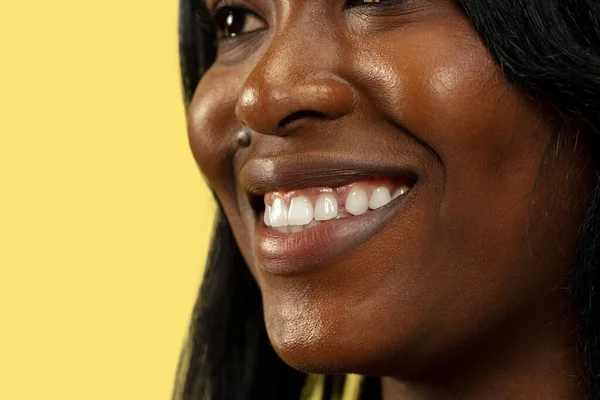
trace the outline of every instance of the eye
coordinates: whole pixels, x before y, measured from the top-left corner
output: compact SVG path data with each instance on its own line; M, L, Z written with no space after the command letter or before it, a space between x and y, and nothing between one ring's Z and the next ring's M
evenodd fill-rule
M253 12L245 8L224 5L226 6L219 7L215 12L214 17L217 29L218 38L225 39L233 38L242 34L249 33L256 31L261 30L266 28L266 22Z

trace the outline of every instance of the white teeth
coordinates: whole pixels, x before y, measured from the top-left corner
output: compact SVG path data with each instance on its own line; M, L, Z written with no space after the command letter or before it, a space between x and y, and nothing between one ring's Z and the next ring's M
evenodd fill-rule
M403 185L395 191L392 197L392 199L395 199L400 196L404 194L410 190L409 186Z
M300 196L292 198L290 206L287 221L288 225L306 225L310 223L313 218L314 214L314 210L312 205L309 199L303 196Z
M264 221L265 225L270 227L272 226L271 219L271 206L269 205L268 204L265 208L264 217Z
M396 188L392 195L388 186L379 186L375 188L369 198L368 194L369 186L361 183L357 183L349 188L345 201L344 207L340 210L335 192L322 193L317 199L314 208L309 197L301 195L292 198L288 208L283 198L278 195L273 196L272 205L265 204L264 224L279 232L288 233L297 233L313 227L321 223L335 218L343 218L365 214L369 209L376 210L386 205L395 199L407 193L411 188L407 185L402 185Z
M392 198L389 190L386 186L382 186L375 189L372 194L369 204L369 208L373 209L377 209L384 206L390 202Z
M332 195L327 194L319 197L316 203L314 212L315 216L315 220L320 221L324 221L332 219L338 217L338 203L336 198Z
M281 198L275 198L272 204L271 209L271 216L270 220L273 227L286 227L288 224L287 217L288 211L286 206L284 202Z
M350 214L355 215L362 215L368 210L369 206L369 201L368 196L366 190L358 185L351 189L346 199L345 204L345 208Z

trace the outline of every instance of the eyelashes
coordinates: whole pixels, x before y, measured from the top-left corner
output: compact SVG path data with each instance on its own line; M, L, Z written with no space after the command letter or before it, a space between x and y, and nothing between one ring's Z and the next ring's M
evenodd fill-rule
M213 13L213 18L218 40L230 40L242 35L247 34L266 29L268 25L265 20L256 13L245 7L230 3L221 2L215 9Z

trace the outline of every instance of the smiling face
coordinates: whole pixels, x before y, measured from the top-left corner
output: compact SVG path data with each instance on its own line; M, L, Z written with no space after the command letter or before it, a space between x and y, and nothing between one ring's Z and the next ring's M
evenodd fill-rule
M262 292L267 332L278 354L293 367L316 372L350 372L386 375L423 370L469 345L493 339L505 340L507 326L520 334L559 315L564 292L556 290L572 266L576 234L583 217L590 173L585 167L586 155L567 139L550 147L550 122L517 89L506 82L462 11L451 1L413 0L380 3L298 0L235 0L235 5L206 0L230 38L220 42L216 61L202 78L189 109L188 126L191 147L198 163L219 198L243 255ZM245 124L253 133L249 147L237 147L235 137Z

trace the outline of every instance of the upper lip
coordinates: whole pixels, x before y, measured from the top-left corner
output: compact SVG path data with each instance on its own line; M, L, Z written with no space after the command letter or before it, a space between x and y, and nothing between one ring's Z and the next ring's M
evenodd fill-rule
M263 196L267 193L281 190L300 189L312 187L336 187L352 183L365 178L385 176L398 176L410 178L413 182L417 181L420 175L415 166L407 163L403 165L396 163L389 165L379 161L373 161L347 156L316 154L290 154L274 157L249 159L241 168L239 178L242 186L249 196Z

